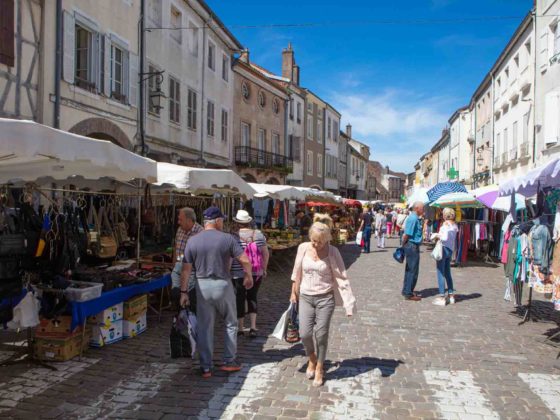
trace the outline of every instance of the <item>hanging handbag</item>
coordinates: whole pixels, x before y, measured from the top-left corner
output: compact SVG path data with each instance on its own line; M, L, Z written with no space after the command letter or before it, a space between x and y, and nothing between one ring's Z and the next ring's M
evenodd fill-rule
M396 249L393 254L393 258L398 262L402 264L404 262L405 258L404 248L400 247Z
M292 344L300 341L299 329L299 325L297 305L293 304L291 307L290 315L288 321L287 329L286 334L285 341Z
M143 205L142 218L142 224L146 225L150 225L150 226L155 224L156 220L155 207L154 209L153 204L150 187L148 183L145 188L144 201Z
M97 256L99 251L99 225L97 219L98 218L97 213L92 199L90 202L90 206L87 218L87 222L86 226L87 230L86 232L87 240L87 253L91 255Z
M442 241L440 240L438 240L431 254L431 256L435 259L433 260L440 261L443 257L443 248Z
M112 258L116 257L118 249L118 245L116 240L114 234L112 227L108 219L107 212L105 207L101 207L99 211L100 226L99 231L100 231L99 248L98 257L103 259L108 258Z

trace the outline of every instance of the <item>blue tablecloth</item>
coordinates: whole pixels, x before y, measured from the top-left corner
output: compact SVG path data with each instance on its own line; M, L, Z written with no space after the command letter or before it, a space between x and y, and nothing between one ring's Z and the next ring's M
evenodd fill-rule
M168 274L160 278L152 280L148 282L115 289L104 293L98 298L85 302L71 302L72 324L71 329L83 324L87 317L94 315L110 307L127 300L135 296L148 293L155 290L161 289L171 284L171 276Z

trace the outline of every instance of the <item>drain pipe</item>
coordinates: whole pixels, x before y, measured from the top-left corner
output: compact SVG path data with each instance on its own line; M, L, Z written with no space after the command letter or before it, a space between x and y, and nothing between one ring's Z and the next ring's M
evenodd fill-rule
M208 25L210 21L203 20L203 32L202 55L202 63L201 86L201 103L200 144L200 161L202 166L205 167L206 165L204 153L204 144L205 126L204 124L205 120L204 113L206 100L205 95L205 81L206 61L207 39L207 35L206 30Z
M53 121L53 128L60 128L60 114L61 96L60 87L61 83L62 61L63 54L62 35L63 28L62 21L62 0L56 0L56 31L55 40L56 44L55 51L55 99Z

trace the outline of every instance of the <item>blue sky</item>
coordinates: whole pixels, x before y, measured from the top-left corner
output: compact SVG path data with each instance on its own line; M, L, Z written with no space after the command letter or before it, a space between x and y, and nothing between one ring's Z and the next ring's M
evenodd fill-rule
M354 137L371 146L372 160L378 160L396 170L411 172L418 158L434 144L449 118L457 108L466 104L533 3L533 0L403 0L392 2L377 0L350 0L344 3L332 0L206 0L211 7L251 53L251 60L277 73L281 74L281 50L291 41L301 70L301 84L317 93L342 112L342 124L352 123ZM281 28L275 27L243 28L238 26L251 25L310 23L333 22L329 25ZM509 19L456 22L457 19L499 17L514 17ZM422 19L445 21L456 20L451 22L425 24L411 23ZM381 21L399 20L399 24L370 24Z

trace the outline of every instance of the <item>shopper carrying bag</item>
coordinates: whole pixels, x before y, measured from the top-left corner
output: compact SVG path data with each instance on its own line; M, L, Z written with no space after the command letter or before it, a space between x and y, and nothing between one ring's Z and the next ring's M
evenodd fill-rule
M294 304L299 302L299 333L309 360L306 373L308 379L314 379L313 386L322 386L324 382L324 364L327 350L330 325L335 306L344 306L347 316L352 316L355 310L356 300L353 295L342 258L338 249L330 244L331 239L332 219L327 215L316 214L315 221L309 231L310 242L305 242L299 246L292 275L292 292L290 300Z

